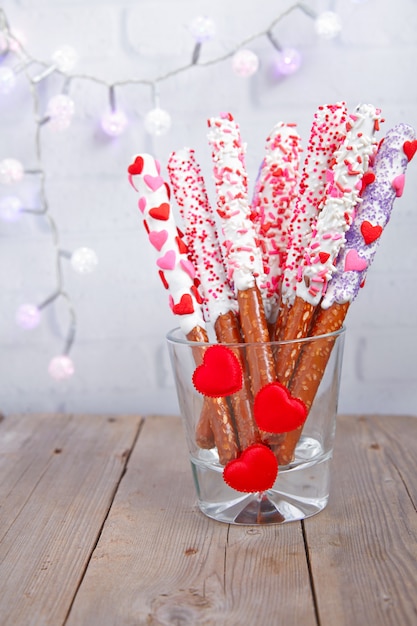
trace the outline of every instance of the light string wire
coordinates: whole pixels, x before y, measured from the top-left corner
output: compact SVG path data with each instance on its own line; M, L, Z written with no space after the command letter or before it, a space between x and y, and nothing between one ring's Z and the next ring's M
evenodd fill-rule
M48 223L54 248L56 285L54 291L37 306L40 311L60 298L66 302L70 320L62 353L63 357L68 355L74 343L77 329L77 316L71 298L65 289L62 262L62 258L69 256L60 246L59 228L50 210L46 186L46 172L43 166L43 151L42 132L45 125L50 122L51 116L47 114L43 117L41 115L38 85L49 76L57 72L65 78L61 93L66 94L74 80L87 81L108 87L110 109L113 113L116 109L115 88L133 85L144 85L150 88L152 101L155 107L159 109L159 84L197 67L203 68L221 63L231 58L238 52L259 38L266 37L275 49L279 51L283 49L272 32L278 23L295 11L300 11L308 17L314 20L318 17L317 13L304 2L295 2L271 21L267 27L243 39L225 53L208 60L201 62L200 55L203 44L200 40L196 42L189 62L159 75L152 79L132 78L110 82L97 76L81 73L65 71L56 63L46 62L31 56L11 30L5 11L0 6L0 32L4 37L7 44L1 56L4 57L13 52L18 58L19 63L15 68L16 73L23 72L30 86L34 119L36 124L35 145L36 168L24 170L24 174L32 174L38 176L39 186L40 207L36 209L23 208L22 212L29 213L43 217ZM34 76L33 70L34 65L38 69ZM57 377L66 378L65 374Z

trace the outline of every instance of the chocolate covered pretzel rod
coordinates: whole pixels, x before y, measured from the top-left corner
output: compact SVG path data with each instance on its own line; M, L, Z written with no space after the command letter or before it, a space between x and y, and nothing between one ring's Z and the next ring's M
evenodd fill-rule
M246 352L251 381L252 392L254 397L262 386L276 379L273 354L269 343L269 333L261 296L256 281L263 280L262 261L256 243L256 236L253 224L250 218L247 189L247 178L244 161L244 147L241 140L239 129L231 114L225 114L217 118L210 119L208 138L211 147L214 166L214 177L217 194L217 212L220 218L225 241L225 256L229 277L233 282L238 301L243 339L249 345Z
M205 183L199 166L196 161L194 150L186 148L180 151L172 153L168 163L168 170L173 190L185 224L185 238L199 279L201 292L208 310L209 319L213 323L217 339L221 343L236 344L241 343L242 339L236 313L237 305L234 295L227 281L221 253L215 220L208 198ZM259 433L252 414L252 397L248 377L244 374L242 388L230 397L240 448L244 449L259 440ZM231 348L241 364L242 371L246 372L246 364L240 349ZM199 424L200 429L204 426Z
M334 264L345 241L345 233L351 224L355 207L359 200L362 179L368 168L369 160L375 150L374 139L374 132L379 129L380 111L371 105L360 105L350 117L347 127L348 132L342 145L334 154L334 164L327 174L326 198L319 214L309 243L304 253L301 275L297 285L294 303L289 311L284 329L280 336L281 340L299 339L307 336L316 308L325 292L334 271ZM278 380L287 386L292 376L302 344L282 344L278 350L277 361L277 372Z
M373 170L368 178L368 184L364 190L362 202L359 206L351 226L346 235L346 243L338 258L336 268L325 295L315 317L310 334L316 336L334 332L341 328L350 306L363 286L369 268L373 261L379 245L381 234L389 221L395 200L402 195L407 167L417 148L416 134L412 127L400 123L388 132L376 155ZM291 394L300 399L310 408L322 378L336 337L327 337L303 346L290 387ZM291 461L295 447L301 433L301 428L287 434L280 448L279 457L280 463L286 464Z
M144 218L144 225L150 242L157 253L156 262L163 285L169 292L169 302L172 312L176 315L182 330L189 340L207 343L208 339L201 310L201 299L195 281L195 269L188 257L187 248L182 239L176 225L171 206L168 186L161 176L159 163L150 155L142 154L135 157L132 164L128 167L129 181L131 185L139 194L138 206ZM237 456L238 448L232 420L226 399L222 398L208 398L204 401L210 406L211 427L216 444L219 450L220 462L224 464ZM205 351L204 346L194 347L193 354L197 365L201 364Z
M331 167L334 154L346 138L347 108L345 102L320 106L315 112L306 151L298 193L289 227L287 256L286 256L281 289L281 304L278 319L275 328L274 339L279 340L284 329L288 312L294 303L303 256L319 213L325 200L326 176Z
M289 232L289 225L293 214L299 180L299 168L301 148L299 135L295 124L279 122L273 128L266 141L265 154L256 183L251 208L251 218L255 227L258 244L261 250L265 278L260 287L266 315L269 325L275 327L280 300L281 286L288 248Z

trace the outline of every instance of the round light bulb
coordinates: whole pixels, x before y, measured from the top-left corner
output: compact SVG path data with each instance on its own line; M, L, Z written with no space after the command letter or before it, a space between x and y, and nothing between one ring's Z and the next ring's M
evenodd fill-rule
M64 45L55 51L52 56L52 60L59 70L63 72L68 72L72 70L77 61L78 56L75 50L70 46Z
M0 94L8 95L14 88L16 83L16 77L15 73L12 68L5 66L0 68Z
M53 379L58 380L64 380L69 378L73 376L75 370L73 362L68 356L64 355L60 355L51 359L48 369L49 374Z
M7 158L0 161L0 183L5 184L10 184L21 181L24 174L24 170L22 164L18 160L11 158Z
M26 330L30 330L36 328L39 324L41 317L41 313L39 309L35 305L31 304L22 304L18 309L16 313L16 322L18 326Z
M109 111L103 114L101 118L101 125L103 130L108 136L112 137L116 137L121 135L126 129L128 122L128 120L124 112L120 110L116 110L114 111Z
M159 108L155 108L148 112L145 117L144 122L145 130L150 134L155 136L159 136L165 134L170 129L171 125L171 118L170 114L166 111Z
M214 37L216 33L216 29L214 21L210 18L205 16L199 16L194 19L191 23L189 28L191 33L197 42L200 43L206 42Z
M14 222L18 220L21 216L22 204L21 200L16 196L6 196L0 199L0 217L3 221L8 222Z
M77 249L72 253L70 262L73 269L80 274L88 274L93 272L96 268L98 264L98 259L96 253L91 249L87 247L82 247Z
M244 49L236 52L233 57L232 62L232 67L234 72L239 76L244 78L252 76L258 70L259 66L259 60L256 54L250 50Z
M337 36L340 32L342 28L341 18L335 12L329 11L325 11L318 16L315 21L315 29L317 34L324 39L331 39Z
M68 96L64 94L58 94L49 100L46 113L50 118L50 126L53 130L60 131L66 130L70 126L75 109L74 101Z
M290 75L296 72L300 68L301 62L301 55L296 49L292 48L285 48L279 52L275 65L277 72L281 75Z

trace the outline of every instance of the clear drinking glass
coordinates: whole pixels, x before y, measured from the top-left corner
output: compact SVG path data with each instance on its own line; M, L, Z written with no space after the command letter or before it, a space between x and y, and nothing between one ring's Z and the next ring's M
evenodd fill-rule
M271 488L261 491L244 492L230 487L224 479L224 463L220 462L217 448L209 443L202 447L197 443L196 432L200 428L207 396L198 391L193 381L193 376L207 349L218 343L200 343L188 341L178 327L167 334L168 347L175 380L180 409L183 420L199 507L204 514L218 521L236 524L254 524L283 523L307 518L320 512L327 504L329 496L330 468L334 442L345 329L343 328L333 333L291 342L298 350L310 350L314 346L319 354L330 346L330 353L316 393L303 426L291 461L284 465L278 463L278 474ZM247 359L249 351L260 344L220 344L236 352L244 363ZM269 342L272 353L276 356L281 342ZM231 407L232 393L225 397L227 406ZM236 457L240 458L244 452L241 448ZM274 450L268 439L267 447Z

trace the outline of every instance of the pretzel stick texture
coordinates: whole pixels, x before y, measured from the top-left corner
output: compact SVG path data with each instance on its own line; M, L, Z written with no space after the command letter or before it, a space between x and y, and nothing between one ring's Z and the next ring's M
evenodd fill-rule
M168 164L168 169L175 197L178 203L185 225L185 238L197 273L209 318L213 322L217 340L221 343L236 344L241 343L242 339L236 314L237 306L236 300L227 280L223 262L215 220L207 195L206 186L193 150L186 148L171 154ZM241 349L230 347L239 360L243 373L243 388L229 397L232 408L240 448L244 449L259 440L259 434L252 412L252 398L249 381L246 375L246 363Z
M161 176L160 164L148 153L135 156L128 170L130 184L139 195L138 207L143 217L144 226L151 244L158 254L156 262L163 285L169 291L169 303L172 311L178 320L183 333L189 340L206 342L208 341L201 309L201 300L195 282L195 269L189 259L187 249L179 233L172 210L168 185ZM237 442L226 398L215 398L208 401L213 407L211 425L214 437L219 446L221 459L223 464L236 457L238 452ZM205 350L199 346L193 352L196 363L200 364Z

